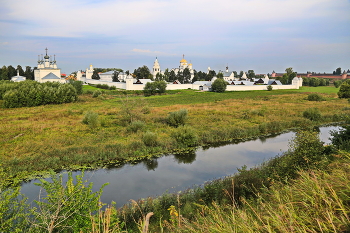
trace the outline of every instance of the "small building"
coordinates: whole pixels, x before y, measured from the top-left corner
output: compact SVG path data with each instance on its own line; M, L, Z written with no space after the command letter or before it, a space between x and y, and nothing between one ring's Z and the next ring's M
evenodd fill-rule
M19 75L19 71L17 69L17 75L12 77L11 76L11 81L15 82L19 82L27 80L26 79L26 77L22 76Z

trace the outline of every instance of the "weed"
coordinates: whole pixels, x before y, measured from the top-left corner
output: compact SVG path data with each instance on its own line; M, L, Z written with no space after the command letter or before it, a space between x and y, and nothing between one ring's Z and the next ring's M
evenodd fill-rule
M87 125L92 129L93 129L97 128L100 124L99 117L98 118L98 113L93 112L89 111L85 114L85 115L82 121L83 123Z
M188 113L187 109L181 109L181 110L173 112L170 112L167 118L166 117L166 121L170 126L177 127L186 123L188 117Z
M319 121L321 118L321 114L318 108L310 108L306 110L303 113L303 117L304 117L312 121Z

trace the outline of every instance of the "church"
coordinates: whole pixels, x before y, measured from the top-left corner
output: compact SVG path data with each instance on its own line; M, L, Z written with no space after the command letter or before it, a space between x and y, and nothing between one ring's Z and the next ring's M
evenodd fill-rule
M48 56L47 52L48 50L46 47L46 52L45 56L41 55L41 59L40 60L40 55L38 55L38 60L37 69L34 70L34 75L35 81L42 83L45 82L57 82L64 83L66 82L64 78L61 78L61 72L56 63L55 55L54 54L54 59L52 61L52 56Z
M189 64L185 58L184 60L184 54L183 57L180 61L180 63L179 68L173 68L169 71L174 71L174 72L176 76L179 72L183 72L187 67L189 69L191 76L191 80L193 79L194 75L194 71L190 62ZM165 74L163 73L165 72L161 71L159 62L158 61L157 56L153 66L152 73L154 80L159 72L161 74Z

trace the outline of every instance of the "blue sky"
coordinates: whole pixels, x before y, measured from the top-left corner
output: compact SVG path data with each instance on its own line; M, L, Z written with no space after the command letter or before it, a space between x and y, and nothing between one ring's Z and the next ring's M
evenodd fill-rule
M2 0L0 11L0 65L9 65L36 66L37 56L44 53L47 46L50 55L56 54L57 65L66 73L86 68L91 64L96 67L114 67L132 71L139 66L146 65L151 69L156 56L162 69L178 67L183 54L196 70L206 71L208 67L217 70L223 70L228 63L230 70L245 71L252 69L257 73L283 72L288 66L299 72L313 71L318 72L331 72L338 67L350 69L350 0L186 0L100 0Z

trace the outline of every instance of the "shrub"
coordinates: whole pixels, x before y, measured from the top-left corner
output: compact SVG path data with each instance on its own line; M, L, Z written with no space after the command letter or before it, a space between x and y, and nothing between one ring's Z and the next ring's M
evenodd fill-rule
M306 110L303 113L303 117L304 117L312 121L317 121L321 119L321 114L318 108L310 108Z
M115 86L111 86L110 85L109 90L116 90L116 87Z
M311 93L313 94L309 94L307 98L307 100L312 101L323 101L324 99L322 96L316 93Z
M95 98L102 94L103 93L99 90L95 90L93 93L92 97Z
M225 91L227 87L227 82L224 80L220 78L219 78L215 80L212 85L212 91L214 92L218 92L220 93L225 92Z
M343 126L343 129L341 129L337 132L338 131L331 131L331 133L332 139L331 137L332 144L338 148L343 150L350 151L350 127L349 125L347 126Z
M198 137L196 133L193 129L192 127L187 126L183 126L178 128L171 134L171 137L175 139L177 143L181 144L185 146L195 146L198 142Z
M342 83L342 81L338 80L337 81L333 81L335 82L333 83L336 88L339 88Z
M147 146L154 146L158 145L158 135L155 133L148 131L147 132L143 134L142 139L143 143Z
M272 91L273 89L274 88L270 85L268 85L267 88L268 91Z
M69 80L69 83L75 88L78 95L81 95L83 92L83 83L84 82L80 81Z
M82 121L83 123L87 125L91 128L93 129L98 127L100 123L99 121L98 114L99 113L93 113L95 112L88 111L85 115Z
M339 98L350 98L350 79L349 79L345 81L341 84L341 85L339 89L339 92L337 93Z
M145 123L142 121L134 121L132 122L131 122L128 128L128 131L134 132L134 133L138 131L138 130L142 130L141 131L145 128Z
M167 124L174 127L179 127L177 126L184 125L186 122L188 113L187 109L181 109L181 110L173 112L170 112L167 118L166 119Z

